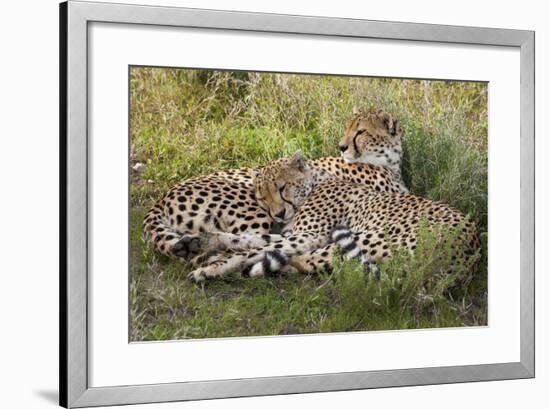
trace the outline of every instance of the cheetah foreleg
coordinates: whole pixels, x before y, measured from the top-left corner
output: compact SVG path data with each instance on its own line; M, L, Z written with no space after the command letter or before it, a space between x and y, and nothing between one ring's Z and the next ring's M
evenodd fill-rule
M213 254L230 250L233 251L240 251L263 247L272 242L276 242L282 239L282 236L275 234L235 234L223 232L207 232L209 231L196 234L185 234L172 246L172 252L176 257L186 259L190 261L192 265L197 265Z
M271 261L277 260L273 254L280 254L284 255L285 259L290 257L308 252L327 244L330 239L329 235L320 233L312 233L308 232L294 235L274 241L260 248L245 252L236 253L231 256L194 270L189 274L189 278L197 282L203 281L207 278L222 276L230 272L243 271L266 258L266 253L273 252ZM259 269L250 275L262 275ZM289 262L281 263L280 267L284 267Z

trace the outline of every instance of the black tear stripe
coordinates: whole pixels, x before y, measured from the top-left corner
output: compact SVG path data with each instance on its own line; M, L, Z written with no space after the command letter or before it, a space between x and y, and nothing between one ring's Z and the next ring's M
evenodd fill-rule
M285 198L282 194L281 192L280 195L280 196L283 201L290 205L294 208L295 208L293 203Z
M360 153L356 143L356 139L358 135L357 133L356 133L353 138L353 140L352 140L355 151L358 156Z

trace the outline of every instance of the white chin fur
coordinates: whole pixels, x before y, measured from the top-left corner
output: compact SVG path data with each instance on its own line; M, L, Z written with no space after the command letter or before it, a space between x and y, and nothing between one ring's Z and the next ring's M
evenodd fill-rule
M376 155L366 154L362 154L360 158L359 162L364 163L365 163L376 166L387 166L388 164L386 156L378 157Z
M378 154L366 153L361 154L360 163L366 163L377 166L390 166L390 163L396 164L400 163L401 159L398 153L393 150L385 150L384 155L378 157Z
M343 158L344 162L349 164L350 163L354 163L354 158L350 157L350 156L343 154L340 156Z

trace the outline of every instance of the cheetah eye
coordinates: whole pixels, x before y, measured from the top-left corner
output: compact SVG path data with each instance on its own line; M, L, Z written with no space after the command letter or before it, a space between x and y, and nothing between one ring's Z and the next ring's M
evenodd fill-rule
M364 133L365 131L365 129L359 129L361 130L357 130L356 135L359 135Z
M286 187L286 183L281 187L279 188L279 192L281 195Z

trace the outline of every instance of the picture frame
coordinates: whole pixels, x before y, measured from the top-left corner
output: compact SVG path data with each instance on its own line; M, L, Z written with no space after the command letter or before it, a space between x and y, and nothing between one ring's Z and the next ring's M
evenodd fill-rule
M534 318L534 99L534 32L528 31L313 17L309 17L148 6L71 1L60 4L60 268L60 404L65 407L80 407L224 398L373 388L529 378L535 375ZM241 32L318 36L334 38L375 39L390 41L409 41L455 45L480 45L515 48L520 52L520 220L520 341L519 361L474 365L439 366L391 370L359 371L182 382L95 387L90 385L89 322L90 306L89 233L90 192L89 145L89 52L90 42L88 26L94 22L124 24L154 27L180 27L236 31Z

